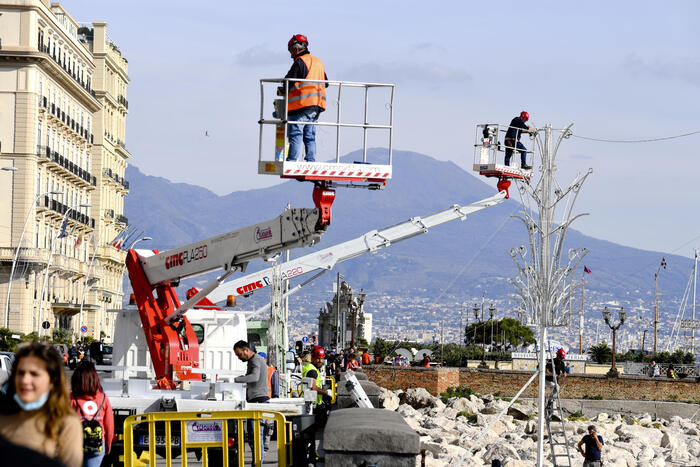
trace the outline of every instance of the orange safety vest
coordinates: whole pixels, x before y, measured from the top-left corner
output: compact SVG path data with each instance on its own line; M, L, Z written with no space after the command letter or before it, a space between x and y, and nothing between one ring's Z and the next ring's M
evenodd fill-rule
M277 369L273 366L268 366L267 369L267 384L268 394L271 399L273 397L272 393L272 389L271 378L275 370Z
M290 88L288 96L288 111L293 111L312 106L317 106L324 110L326 109L326 91L324 83L302 82L290 82ZM307 76L304 79L317 80L325 80L325 69L321 60L309 54L304 54L298 58L303 60L308 70Z

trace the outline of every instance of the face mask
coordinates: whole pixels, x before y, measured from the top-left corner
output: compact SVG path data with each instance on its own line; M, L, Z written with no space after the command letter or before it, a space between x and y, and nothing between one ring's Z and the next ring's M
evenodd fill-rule
M16 393L15 393L13 397L22 410L27 411L32 411L40 409L47 402L49 395L48 391L39 397L36 401L30 402L26 402L22 401Z

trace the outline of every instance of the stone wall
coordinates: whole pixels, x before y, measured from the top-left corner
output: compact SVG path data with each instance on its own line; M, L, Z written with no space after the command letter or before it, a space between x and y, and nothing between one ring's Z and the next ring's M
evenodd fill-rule
M363 368L369 380L386 389L406 389L414 387L423 387L433 394L438 394L450 387L467 386L479 393L498 393L505 397L512 397L527 381L533 373L516 371L483 370L471 368L434 368L398 367L378 365L370 365ZM612 379L601 375L580 375L576 374L561 380L561 394L564 399L587 399L592 398L642 400L689 401L700 403L700 384L693 379L681 380L668 380L664 378L651 378L632 376L624 376ZM522 397L536 397L538 384L536 379L528 388Z

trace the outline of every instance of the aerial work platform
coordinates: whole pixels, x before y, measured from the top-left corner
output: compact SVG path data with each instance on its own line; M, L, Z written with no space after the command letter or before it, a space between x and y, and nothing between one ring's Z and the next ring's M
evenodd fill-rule
M527 170L520 167L520 151L517 147L513 147L513 152L510 163L519 165L505 165L504 159L506 147L505 142L499 142L499 132L506 133L509 127L505 125L493 124L477 124L476 129L474 152L473 170L486 177L495 177L499 179L497 186L499 191L505 190L508 198L508 189L510 185L510 179L530 180L532 176L532 169ZM528 154L533 155L534 151L528 150Z
M311 182L325 182L327 186L348 186L375 189L382 189L392 175L392 153L394 84L349 82L345 81L285 79L260 79L259 156L258 173ZM288 91L295 82L321 83L327 86L326 97L327 107L317 122L296 121L288 119ZM316 161L305 161L300 158L294 161L287 161L288 144L287 137L288 124L313 125L317 127L316 146ZM368 135L370 131L387 134L386 145L389 154L381 154L381 160L367 160ZM341 133L343 142L357 147L354 143L360 143L362 147L362 161L340 162L341 142ZM317 160L329 156L325 128L335 129L335 140L334 157L329 160ZM274 128L274 151L268 149L270 140L262 136L266 128ZM370 90L374 94L378 94L379 105L370 107ZM341 102L344 93L349 94L350 102ZM361 130L361 142L357 132L353 135L348 134L354 129ZM274 96L266 101L266 91ZM268 100L273 104L266 109Z

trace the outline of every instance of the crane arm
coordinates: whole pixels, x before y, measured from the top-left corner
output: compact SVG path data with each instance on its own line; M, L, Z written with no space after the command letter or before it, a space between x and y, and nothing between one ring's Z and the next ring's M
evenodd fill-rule
M359 237L295 259L280 265L282 278L287 279L323 269L328 270L333 268L336 263L348 260L369 252L373 252L401 241L409 239L427 232L431 228L441 224L455 220L464 220L468 215L499 204L505 200L505 191L496 195L465 206L454 205L447 209L424 217L415 217L401 223L379 230L372 230ZM272 283L272 268L265 269L224 283L208 295L208 299L215 303L226 299L227 295L247 295L255 290L268 286Z
M236 269L244 270L248 262L255 258L264 257L289 249L313 244L319 240L326 227L319 222L321 215L319 209L288 209L276 218L160 253L156 251L129 250L126 262L129 275L159 386L163 388L175 388L177 380L197 379L202 377L195 371L199 366L199 351L197 338L185 312ZM218 268L224 268L223 274L181 306L173 284L178 284L180 279L208 272Z

